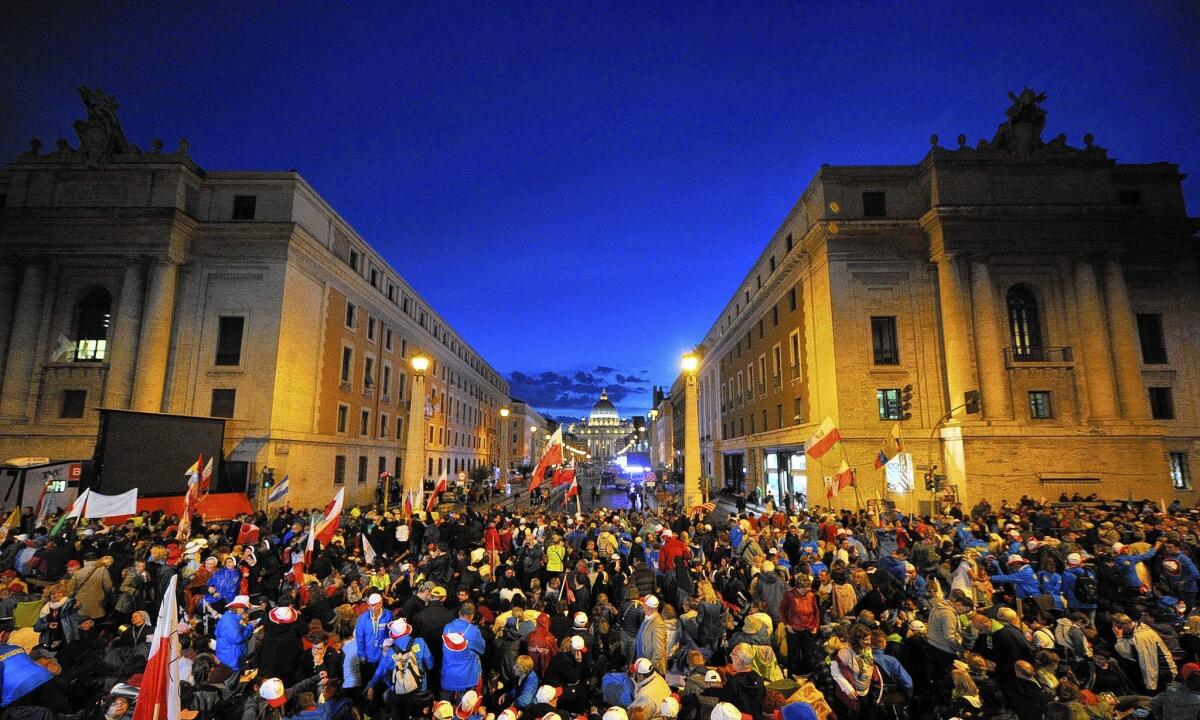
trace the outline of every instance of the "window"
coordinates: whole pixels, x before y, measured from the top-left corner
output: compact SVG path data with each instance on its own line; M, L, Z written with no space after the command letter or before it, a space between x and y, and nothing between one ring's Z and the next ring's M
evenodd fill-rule
M1169 460L1170 473L1174 489L1179 490L1187 490L1191 489L1191 483L1187 452L1172 452L1168 454Z
M380 417L379 438L387 438L389 429L389 416L386 414L381 414Z
M390 395L391 375L391 365L384 364L382 368L381 387L381 392L382 396L387 397Z
M797 306L797 299L796 290L794 287L790 289L789 288L788 297L789 312L795 311Z
M344 484L345 480L346 464L346 456L342 455L335 456L334 478L333 480L334 484Z
M1037 302L1031 290L1025 285L1016 285L1009 289L1007 296L1007 304L1009 315L1010 336L1014 360L1037 361L1044 357Z
M764 322L762 318L760 318L757 324L758 338L761 339L764 337Z
M403 478L402 467L402 458L396 457L394 460L394 471L393 476L396 478Z
M389 328L385 328L384 333L384 342L385 350L390 351L393 349L393 331Z
M782 350L780 344L775 344L772 349L772 361L773 383L774 387L778 387L781 385L782 357Z
M792 379L797 378L799 373L799 360L800 356L799 347L799 330L789 333L789 343L790 359L791 375Z
M879 365L899 365L899 358L896 333L896 317L891 316L871 317L871 327L874 364Z
M1164 364L1168 362L1163 333L1161 314L1137 314L1137 325L1143 360L1147 364Z
M759 394L765 394L766 386L766 360L765 355L760 355L758 359L758 377L759 383L758 388Z
M756 434L756 417L752 413L749 417L750 425L749 434Z
M1051 401L1051 391L1029 391L1030 415L1031 419L1049 419L1053 417Z
M376 330L376 320L374 317L368 316L368 321L367 334L368 340L373 341L375 340Z
M1174 413L1172 391L1172 387L1148 387L1152 418L1157 419L1174 419Z
M397 379L397 398L402 400L404 397L406 381L407 376L403 373L399 373Z
M359 271L360 257L358 251L350 248L348 258L348 265L357 272Z
M213 389L211 398L210 413L210 417L233 418L234 414L236 393L236 389Z
M235 366L240 365L240 358L244 325L244 317L219 317L218 332L215 365L222 366Z
M351 379L353 356L353 349L349 347L343 347L340 378L341 382L345 384L349 383Z
M879 420L901 420L903 415L901 395L901 389L878 389L876 392L879 416Z
M237 220L254 220L256 212L256 203L257 197L254 195L234 195L233 204L232 219Z
M766 409L761 410L762 416L762 428L763 432L769 431L768 417L768 413Z
M786 249L789 253L793 249L794 243L793 236L790 232L786 238Z
M74 352L74 361L102 361L106 359L106 348L107 334L111 318L111 294L105 288L95 288L82 297L76 308L76 334Z
M778 303L772 307L772 315L773 327L778 326L779 322L779 312Z
M374 287L378 287L378 270L372 266L369 272L369 280L370 284Z
M387 286L387 290L386 295L388 300L394 303L395 301L395 286L389 282Z
M359 434L362 436L368 436L370 431L370 411L363 409L360 414L360 430Z
M407 340L403 338L401 340L401 356L407 358Z
M885 193L880 191L862 193L863 211L864 217L886 217L886 204Z
M783 406L782 404L776 404L776 423L778 428L784 428Z
M756 275L756 289L761 289L762 285L761 274L757 274L759 275Z
M357 313L356 314L357 309L354 303L347 302L345 320L345 326L352 329L356 327Z
M1119 203L1122 205L1140 205L1140 192L1137 190L1119 190Z
M797 397L793 399L793 423L798 425L803 423L803 416L802 397Z
M85 404L87 394L85 390L63 390L62 404L60 414L60 418L82 418L84 414Z
M363 386L364 390L371 390L374 384L374 358L370 356L366 356L364 359L364 369Z
M770 256L769 264L770 272L773 273L776 268L776 260L774 255Z

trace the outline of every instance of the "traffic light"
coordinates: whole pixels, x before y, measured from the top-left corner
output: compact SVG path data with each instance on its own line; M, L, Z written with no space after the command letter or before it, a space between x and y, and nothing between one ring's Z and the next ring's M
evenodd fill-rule
M964 412L969 415L973 414L977 414L981 412L981 397L978 390L969 390L964 392Z
M913 385L907 384L901 389L901 403L900 407L901 413L901 418L908 421L912 417L911 412L913 392Z
M925 472L924 477L925 489L932 492L934 489L934 476L932 472Z
M263 468L262 475L262 486L265 490L271 488L274 484L274 468Z

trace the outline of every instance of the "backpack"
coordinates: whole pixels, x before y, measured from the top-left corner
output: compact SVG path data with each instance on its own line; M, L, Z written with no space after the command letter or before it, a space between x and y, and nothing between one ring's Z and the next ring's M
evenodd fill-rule
M423 672L418 655L418 650L415 639L410 643L407 651L398 652L393 654L395 665L392 676L394 693L398 695L405 695L420 690Z
M615 707L627 707L632 704L634 697L634 683L627 673L620 671L605 673L601 682L601 690L605 704Z
M1076 598L1080 603L1087 604L1096 604L1099 598L1098 585L1096 578L1089 570L1084 569L1076 580L1074 593Z

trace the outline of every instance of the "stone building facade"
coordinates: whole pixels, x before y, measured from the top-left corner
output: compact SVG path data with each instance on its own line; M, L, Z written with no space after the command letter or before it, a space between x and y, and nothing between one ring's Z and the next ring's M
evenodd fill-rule
M592 461L600 463L613 462L629 442L631 434L637 432L631 419L622 419L616 408L608 398L606 390L602 390L600 397L594 405L586 419L568 425L564 431L586 443Z
M550 432L549 423L537 410L525 402L513 399L509 406L510 414L505 423L509 436L507 468L511 470L523 465L536 464L545 446L545 436Z
M850 505L887 496L894 465L875 471L872 458L898 422L916 492L891 494L904 510L926 508L932 499L922 480L925 472L946 476L943 499L1057 498L1062 492L1195 501L1192 471L1200 460L1200 286L1195 235L1200 223L1185 212L1179 168L1172 163L1118 164L1086 134L1083 148L1068 146L1064 134L1044 142L1044 97L1027 90L1016 96L993 140L945 148L933 136L928 154L916 166L823 166L789 213L703 340L700 385L701 434L710 436L718 484L780 492L805 491L813 503L825 504L824 481L843 459L856 469L858 493L841 494L832 504ZM818 462L804 456L804 442L827 416L840 428L843 444ZM977 392L982 411L963 405Z
M263 467L273 467L277 479L289 474L293 504L325 504L336 486L345 485L349 502L372 500L381 470L401 477L409 409L427 413L426 473L431 476L488 465L498 460L497 417L509 394L506 381L296 172L222 172L203 169L190 158L185 140L171 153L158 140L145 152L124 140L111 98L83 89L90 117L77 123L79 148L63 140L47 154L37 141L0 174L0 457L90 458L96 438L98 407L226 418L226 460L254 481ZM408 394L409 360L419 351L432 357L428 397L414 403Z

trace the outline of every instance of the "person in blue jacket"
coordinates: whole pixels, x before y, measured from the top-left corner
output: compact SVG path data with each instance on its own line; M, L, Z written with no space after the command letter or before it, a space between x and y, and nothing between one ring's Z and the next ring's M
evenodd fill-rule
M383 606L383 597L378 593L373 593L367 597L367 609L357 617L354 634L356 647L362 666L361 670L363 677L372 676L382 659L384 642L388 634L388 626L394 619L392 613Z
M1139 572L1138 568L1140 564L1153 558L1163 544L1161 537L1153 548L1143 553L1135 554L1131 553L1127 545L1118 542L1113 544L1112 548L1116 569L1125 587L1125 592L1131 596L1139 596L1144 588L1148 588L1148 573Z
M1041 592L1037 578L1025 558L1019 555L1012 554L1007 558L1008 574L996 574L990 575L990 580L994 583L1007 583L1012 585L1018 606L1018 614L1023 613L1023 601L1037 595Z
M1063 578L1061 574L1052 570L1046 569L1041 569L1036 576L1042 593L1048 595L1051 599L1052 604L1051 609L1057 613L1063 613L1067 609L1064 601L1063 582Z
M1095 575L1093 571L1083 566L1083 557L1078 553L1070 553L1067 557L1067 568L1062 574L1062 580L1063 592L1066 597L1068 608L1072 611L1084 612L1094 622L1097 605L1095 601L1087 602L1078 597L1076 590L1080 578L1089 577L1095 580Z
M486 644L478 627L474 625L476 609L473 603L468 602L459 607L458 618L447 624L443 630L443 665L441 673L441 689L444 698L475 688L479 681L481 673L481 659L486 650Z
M231 602L237 596L242 576L236 558L231 556L226 558L224 566L216 571L209 580L208 587L209 597L207 601L211 604Z
M251 636L257 628L257 623L247 620L247 612L250 605L248 596L238 594L226 606L226 610L220 619L215 630L216 644L216 658L223 665L235 671L239 671Z
M397 694L392 683L398 657L414 651L421 671L420 680L420 692L427 691L428 672L434 667L434 658L424 640L412 634L412 629L405 619L400 618L389 622L388 627L389 640L385 640L386 647L379 665L370 680L366 685L366 692L369 700L374 698L376 686L382 681L389 691L392 717L418 717L421 713L421 708L414 703L413 692L406 695Z
M1173 595L1185 602L1189 612L1195 605L1197 594L1197 581L1200 576L1200 572L1192 558L1182 551L1178 542L1168 540L1163 543L1164 557L1162 563L1165 580Z
M0 645L0 707L6 708L53 679L53 675L44 667L31 659L23 647L16 645L5 643Z

